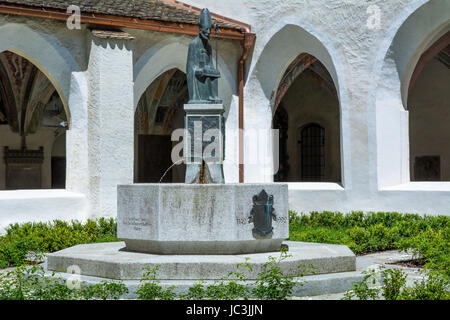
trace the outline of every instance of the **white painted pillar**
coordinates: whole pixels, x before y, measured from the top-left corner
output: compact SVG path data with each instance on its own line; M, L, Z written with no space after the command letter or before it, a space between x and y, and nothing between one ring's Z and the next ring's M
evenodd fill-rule
M249 85L245 88L244 127L244 173L245 177L244 181L247 183L273 183L275 167L278 168L278 157L274 159L274 150L277 146L273 145L273 141L269 136L272 132L272 112L270 100L266 98L266 96L261 88L259 80L255 79L248 81Z
M93 31L90 36L90 48L88 68L89 80L88 131L89 174L89 199L91 216L117 216L117 185L133 183L134 143L133 73L133 53L131 47L132 37L122 32Z
M66 131L66 190L87 195L89 194L89 181L88 158L89 154L87 146L88 144L87 115L88 93L88 86L85 73L80 72L73 72L71 76L70 95L69 93L68 101L70 112L69 130Z

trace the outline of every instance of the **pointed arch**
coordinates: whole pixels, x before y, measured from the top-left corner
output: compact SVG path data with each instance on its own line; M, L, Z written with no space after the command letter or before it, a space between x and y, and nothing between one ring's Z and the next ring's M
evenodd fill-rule
M343 67L339 55L328 38L314 27L295 17L285 17L264 33L263 39L259 39L263 44L255 49L254 56L257 60L250 66L245 95L251 100L246 102L245 118L246 128L270 128L272 123L272 117L275 113L277 106L281 104L283 99L297 78L306 70L311 71L310 75L330 87L337 99L338 120L336 125L339 129L338 136L338 151L340 160L338 181L346 186L351 187L351 170L343 170L350 167L350 148L348 112L346 110L348 103L345 81L343 79ZM261 167L251 165L252 161L248 158L254 153L249 150L250 146L246 143L245 159L246 165L246 176L245 180L251 182L270 181ZM278 166L277 160L274 155L271 165L275 170ZM272 145L272 154L276 155L276 145ZM315 64L324 66L319 68L313 67Z

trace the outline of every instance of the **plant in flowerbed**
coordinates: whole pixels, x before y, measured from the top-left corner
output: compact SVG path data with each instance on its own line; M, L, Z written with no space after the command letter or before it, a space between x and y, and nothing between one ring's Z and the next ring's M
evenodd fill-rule
M377 269L371 269L365 272L363 281L353 283L353 288L347 291L344 296L343 300L378 300L382 299L387 300L450 300L450 278L441 272L435 271L423 271L423 276L421 280L414 281L412 285L407 285L407 274L401 269L387 269L382 266Z
M8 227L5 235L0 236L0 268L19 266L26 264L31 264L36 261L40 261L43 254L58 251L79 244L120 241L117 237L117 227L115 219L111 218L102 218L95 220L88 220L84 223L77 221L73 221L69 222L57 220L50 222L45 222L17 224L13 224Z
M158 266L154 268L146 268L136 292L137 299L144 300L173 300L177 299L188 300L197 299L214 300L234 300L241 299L246 300L251 298L277 300L283 300L288 298L293 294L295 287L304 285L301 280L292 276L285 276L280 270L280 262L290 256L282 251L279 257L270 257L263 267L256 280L252 280L250 287L241 268L252 268L248 262L237 265L238 271L232 272L226 277L211 284L207 285L203 282L197 282L186 290L177 293L175 286L163 287L157 277ZM55 273L47 274L41 266L22 266L9 270L0 273L0 300L109 300L123 298L129 291L122 281L105 281L95 284L91 284L58 278ZM300 270L296 277L303 277Z
M415 256L415 264L430 270L436 270L449 277L450 253L450 216L423 216L416 214L402 214L395 212L372 212L364 213L359 211L345 214L338 212L313 212L307 215L290 211L290 240L294 241L315 242L347 245L355 254L360 255L373 252L397 249L398 250L411 250Z
M0 273L0 300L117 300L129 291L122 282L116 281L105 281L95 284L87 284L84 282L68 282L63 279L56 277L54 273L50 275L46 274L42 266L22 266Z
M156 275L158 268L147 268L137 290L138 299L145 300L171 300L175 299L188 300L236 300L241 299L246 300L250 299L269 300L284 300L289 298L293 294L295 287L301 287L304 283L301 279L306 272L310 273L314 271L312 266L306 267L300 264L295 276L287 276L282 273L279 263L291 256L286 252L281 250L280 256L276 257L271 256L263 266L261 271L257 276L257 280L249 280L245 278L244 272L246 268L252 270L251 264L247 262L237 265L237 272L231 272L225 277L211 284L207 284L203 281L196 282L186 290L177 293L175 287L162 287Z

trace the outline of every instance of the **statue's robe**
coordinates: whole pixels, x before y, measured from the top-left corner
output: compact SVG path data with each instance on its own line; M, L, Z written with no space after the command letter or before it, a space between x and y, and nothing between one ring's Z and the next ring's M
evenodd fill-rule
M189 44L187 64L186 68L187 82L189 93L189 104L202 104L223 103L218 97L218 81L220 74L214 66L212 56L212 49L210 45L207 41L203 42L199 35ZM206 161L206 159L200 159L200 161L195 161L186 163L186 171L185 182L189 184L196 183L202 183L202 177L206 183L224 183L223 167L221 162L213 161ZM203 145L201 158L203 158Z
M220 103L221 101L218 97L218 78L220 78L220 74L214 67L212 59L212 48L208 42L203 42L198 35L189 45L186 71L187 75L187 81L189 93L189 103ZM196 75L196 71L210 71L202 76Z

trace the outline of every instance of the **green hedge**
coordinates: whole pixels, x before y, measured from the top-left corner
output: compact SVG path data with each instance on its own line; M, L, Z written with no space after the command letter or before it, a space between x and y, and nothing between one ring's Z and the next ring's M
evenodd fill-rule
M28 257L32 251L36 254L53 252L79 244L88 243L109 242L120 241L117 238L117 227L115 219L111 218L101 218L96 220L89 220L84 223L77 221L68 222L56 220L48 223L36 223L14 224L9 226L5 235L0 236L0 268L5 268L11 266L17 266L25 264Z
M369 213L353 212L346 214L335 212L313 212L307 215L290 211L290 240L297 241L339 244L345 244L357 254L394 249L405 249L412 248L416 254L423 257L425 267L444 271L449 275L450 255L450 217L444 216L422 216L415 214L402 214L394 212L373 212ZM89 220L83 223L77 221L67 222L57 220L50 223L29 223L11 225L7 230L6 235L0 237L0 268L25 264L30 252L41 253L47 253L57 251L77 244L118 241L116 220L112 218L103 218L96 220Z
M344 214L337 212L313 212L308 215L290 211L290 240L297 241L342 244L346 245L357 254L364 254L372 252L396 249L413 249L414 253L423 258L425 267L443 271L449 276L450 254L450 216L421 216L417 214L402 214L395 212L372 212L368 213L354 212Z

